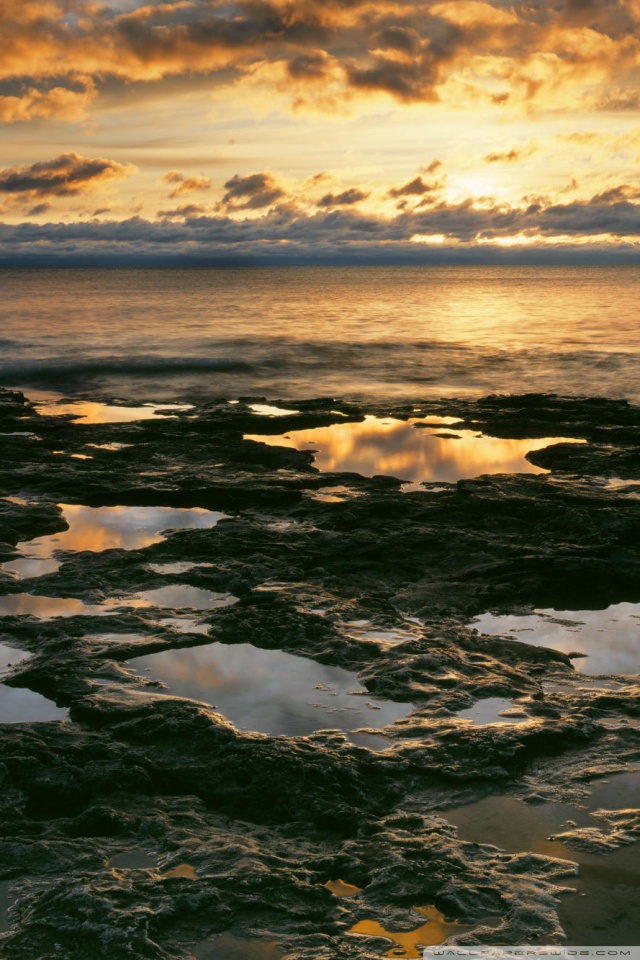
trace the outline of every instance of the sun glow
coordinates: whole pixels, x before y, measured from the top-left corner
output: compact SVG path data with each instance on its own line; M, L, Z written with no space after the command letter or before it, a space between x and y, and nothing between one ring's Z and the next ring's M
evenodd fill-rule
M446 0L432 6L405 1L358 4L273 4L283 19L281 29L268 30L250 0L147 4L141 0L79 1L72 16L63 0L31 0L0 5L0 29L8 44L0 69L0 123L11 127L0 170L1 255L96 257L275 257L279 263L329 250L376 257L389 245L415 259L417 246L483 246L485 251L555 245L633 249L638 239L628 230L640 201L637 161L640 111L636 72L640 56L640 6L631 0L600 6L597 18L550 2L503 7L483 0ZM441 44L443 23L454 29L450 43Z

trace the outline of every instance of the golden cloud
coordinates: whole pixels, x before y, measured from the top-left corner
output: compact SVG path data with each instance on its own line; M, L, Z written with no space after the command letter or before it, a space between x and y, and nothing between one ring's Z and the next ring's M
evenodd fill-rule
M168 196L172 199L191 192L204 191L210 190L211 185L211 179L207 177L190 176L188 177L178 171L170 171L162 177L163 182L176 185Z
M88 109L97 92L93 80L87 79L83 90L77 91L60 85L47 90L41 90L29 86L18 96L0 96L0 122L8 123L29 121L35 119L52 119L72 122L85 119L88 114Z
M171 76L234 70L235 77L260 70L268 82L268 66L279 67L270 79L279 85L285 75L293 86L292 95L298 104L305 103L304 88L318 89L330 79L332 104L340 96L385 94L405 102L437 100L462 89L497 106L509 102L547 108L577 103L593 107L637 104L640 73L640 2L631 0L608 3L592 0L542 0L537 4L515 3L507 8L496 0L447 0L443 2L330 0L237 0L232 5L220 0L192 0L144 5L123 14L89 0L4 0L0 9L0 34L4 38L0 79L28 81L23 95L3 97L0 115L9 120L52 116L76 120L86 109L93 93L89 85L80 94L67 89L63 81L91 76L99 88L105 77L117 77L130 81L155 81ZM41 83L54 81L56 86L40 91Z
M52 160L36 163L26 166L0 169L0 193L7 194L14 198L31 202L45 198L74 196L91 190L109 180L126 176L135 169L129 165L123 165L111 160L100 158L87 158L71 151Z

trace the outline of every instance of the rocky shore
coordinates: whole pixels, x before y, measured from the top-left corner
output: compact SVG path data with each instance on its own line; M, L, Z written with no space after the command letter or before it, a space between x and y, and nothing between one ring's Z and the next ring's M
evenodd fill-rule
M640 690L637 674L585 676L572 655L511 636L480 635L471 621L482 613L527 614L535 610L584 611L640 602L640 435L640 410L622 401L532 395L358 406L327 397L295 404L296 412L270 417L251 408L265 398L222 399L129 422L84 422L71 412L42 411L17 392L0 392L0 562L0 643L29 655L6 668L5 688L33 691L69 713L61 721L0 723L1 831L0 848L0 955L7 960L152 958L156 960L369 960L383 955L413 957L439 925L458 943L637 943L638 920L621 920L594 940L573 891L584 872L577 850L610 863L640 836L640 811L616 808L585 826L565 824L554 855L531 846L513 850L468 838L447 812L496 796L530 808L583 807L600 779L640 767ZM278 651L350 672L372 702L370 730L354 740L330 720L304 738L239 729L215 700L185 699L128 664L132 658L215 643ZM492 475L407 489L399 477L318 472L311 452L244 438L362 422L365 415L396 420L454 418L457 427L498 438L576 438L529 453L528 460L549 473ZM139 549L90 544L57 554L51 571L20 580L10 569L29 541L62 533L69 527L62 505L213 511L224 515L209 527L177 530ZM208 609L154 601L158 591L173 584L230 600ZM474 723L459 714L493 698L510 706L489 723ZM375 701L408 705L404 716L380 732ZM16 597L74 600L85 606L57 615ZM392 936L425 929L409 949ZM627 877L625 896L638 896L640 876Z

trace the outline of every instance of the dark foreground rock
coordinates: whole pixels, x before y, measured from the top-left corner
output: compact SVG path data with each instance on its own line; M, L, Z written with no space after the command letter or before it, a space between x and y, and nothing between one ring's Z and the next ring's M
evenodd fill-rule
M272 419L256 415L247 403L216 401L166 420L86 425L68 417L40 416L17 392L0 394L0 426L6 450L0 469L0 561L21 555L17 544L66 529L60 505L197 507L229 514L212 529L184 530L142 549L91 549L60 555L60 569L26 581L0 574L0 599L20 594L82 600L88 612L45 620L17 612L0 618L0 641L32 655L6 674L6 685L39 693L69 710L69 722L0 724L2 826L0 892L8 910L0 952L8 960L224 957L235 937L251 959L255 942L293 960L364 960L387 953L389 941L348 932L361 921L376 920L385 930L409 931L425 923L411 909L430 906L460 925L457 942L561 942L563 904L571 902L576 867L572 860L524 850L515 854L464 839L447 820L447 809L501 792L535 803L583 800L595 778L623 769L640 757L640 692L635 675L607 687L585 684L566 654L506 638L482 636L467 623L482 612L525 613L537 607L579 611L640 600L640 500L629 485L606 484L605 479L640 480L640 411L622 402L531 396L421 404L423 414L458 416L463 425L503 438L563 436L587 443L554 445L529 456L547 475L487 476L405 493L398 478L318 474L311 454L242 438L361 420L366 412L407 420L413 407L368 406L366 411L325 399L296 405L300 413ZM217 642L280 650L353 671L371 696L414 705L409 717L387 729L390 747L381 752L351 743L339 729L290 738L239 731L212 706L168 695L127 665L132 656ZM235 605L202 614L208 633L176 627L179 611L127 604L127 597L174 583L237 597ZM512 700L521 722L474 726L456 714L487 697ZM361 622L380 633L400 631L401 642L363 641ZM327 484L346 486L352 494L334 502L315 496ZM361 890L351 898L336 896L324 884L339 879ZM159 573L157 564L197 564L177 573ZM105 617L98 608L115 595L123 601ZM634 819L626 818L624 843L633 841Z

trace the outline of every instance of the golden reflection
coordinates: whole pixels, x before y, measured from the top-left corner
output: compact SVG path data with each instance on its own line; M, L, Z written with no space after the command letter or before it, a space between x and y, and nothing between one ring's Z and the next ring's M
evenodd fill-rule
M73 415L77 423L85 424L124 423L142 420L165 418L176 414L166 411L191 409L191 405L179 404L152 405L148 406L130 407L111 405L104 403L87 401L55 402L50 399L35 405L36 412L40 415L49 416ZM29 395L35 399L35 391L31 391Z
M422 948L439 944L452 935L475 929L479 924L464 925L456 921L448 922L444 919L444 915L433 906L423 908L419 907L413 908L415 912L426 918L427 922L409 932L393 932L385 929L378 922L370 920L360 921L351 928L349 932L355 934L360 934L385 938L393 943L392 948L383 955L389 957L421 958L422 954Z
M114 506L94 508L82 505L58 504L68 525L68 530L22 542L16 546L24 554L21 560L7 562L1 569L26 577L33 575L27 561L50 560L54 552L59 550L80 552L84 551L99 552L109 549L138 550L166 539L165 532L171 529L207 529L215 526L224 514L199 508L137 507ZM51 572L58 568L55 563L41 572Z
M164 877L174 877L195 880L199 879L193 867L187 863L183 863L164 873Z
M585 441L561 437L526 439L504 439L481 435L471 430L446 430L431 426L421 426L428 421L420 419L405 421L367 416L362 423L340 423L325 427L291 432L280 436L246 435L247 439L271 445L314 450L314 465L324 472L354 472L364 476L387 475L408 481L433 481L454 482L487 474L517 473L540 474L548 472L524 459L527 453L560 442L581 443Z
M268 404L260 403L256 403L252 404L249 404L249 408L255 413L265 416L283 416L296 414L300 413L300 410L283 408Z
M29 615L41 619L48 619L56 617L64 617L101 612L101 608L87 606L80 600L72 598L53 598L28 594L9 594L0 598L0 616L20 616Z
M339 879L332 881L328 881L323 885L333 894L338 897L345 898L350 898L356 896L363 889L347 883Z

